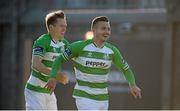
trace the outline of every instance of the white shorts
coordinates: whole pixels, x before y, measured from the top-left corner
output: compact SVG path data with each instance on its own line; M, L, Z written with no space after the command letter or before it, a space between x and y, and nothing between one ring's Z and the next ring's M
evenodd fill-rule
M25 93L26 108L26 110L57 110L57 106L56 97L54 93L50 94L52 95L45 93L41 93L33 91L30 90L25 88L24 95Z
M108 103L109 105L108 101L99 101L93 100L86 98L75 98L76 102L77 109L80 110L108 110Z

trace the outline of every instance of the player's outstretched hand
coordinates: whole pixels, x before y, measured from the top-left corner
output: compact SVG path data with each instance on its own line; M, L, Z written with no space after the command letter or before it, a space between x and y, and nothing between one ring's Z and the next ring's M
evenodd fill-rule
M139 97L141 99L142 98L141 94L141 90L138 86L134 86L130 88L131 93L134 97L135 98Z
M52 93L54 90L56 86L56 82L57 82L56 78L50 78L45 86L45 88L46 88L51 91L50 92L52 95Z
M58 72L57 78L56 78L58 82L59 82L65 85L66 84L69 82L69 78L68 78L67 74L66 74L63 72Z

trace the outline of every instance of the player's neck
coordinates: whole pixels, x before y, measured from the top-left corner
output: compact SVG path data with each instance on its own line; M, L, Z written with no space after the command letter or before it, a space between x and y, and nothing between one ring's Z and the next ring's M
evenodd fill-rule
M94 36L94 40L93 38L95 44L98 48L102 48L103 47L105 42L100 40L95 37Z
M55 35L57 34L50 33L51 36L54 42L57 42L63 38L63 36Z

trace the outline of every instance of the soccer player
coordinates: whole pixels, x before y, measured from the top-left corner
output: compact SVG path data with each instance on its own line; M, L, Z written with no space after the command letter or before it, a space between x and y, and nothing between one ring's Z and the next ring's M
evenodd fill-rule
M74 89L73 96L75 99L78 110L107 110L108 108L108 88L107 90L108 85L107 81L109 72L110 71L111 63L112 63L120 70L118 71L122 71L129 84L132 95L136 98L138 97L141 98L141 90L136 84L134 75L128 64L123 58L121 54L117 48L111 44L106 42L107 40L110 36L111 30L109 21L107 17L103 16L99 16L95 18L94 18L91 25L91 28L94 34L94 38L90 40L84 40L72 43L65 51L63 54L56 58L56 59L53 64L51 75L51 80L50 78L46 86L46 87L52 91L55 88L56 84L57 70L58 72L59 68L63 62L68 60L72 58L74 62L74 66L76 78L77 83L76 84Z
M25 89L25 93L26 109L29 110L57 110L57 106L55 94L54 93L50 94L52 92L46 88L44 88L47 82L50 77L51 68L54 60L58 56L66 49L68 45L68 41L64 39L64 35L66 30L67 25L66 21L66 17L63 11L59 10L58 11L54 11L46 15L45 21L48 32L47 34L42 35L34 42L33 47L32 59L31 74L29 79L27 82ZM68 76L64 75L63 73L57 72L56 73L57 75L56 80L63 84L67 84L68 82Z

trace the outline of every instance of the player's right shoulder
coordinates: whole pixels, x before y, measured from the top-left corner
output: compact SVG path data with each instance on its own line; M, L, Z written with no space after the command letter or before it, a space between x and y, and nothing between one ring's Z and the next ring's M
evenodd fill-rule
M91 40L80 40L72 43L73 44L82 45L86 45L92 42Z
M50 39L49 35L48 34L44 34L40 36L35 40L38 41L49 41Z
M88 41L86 40L79 40L81 41L76 41L70 44L70 48L76 51L80 51L81 50L87 45Z
M44 34L42 35L35 40L33 46L34 47L39 46L43 47L41 46L46 47L50 44L50 40L51 41L49 36L47 35L49 34Z
M35 43L37 43L40 44L38 43L43 44L49 44L51 40L49 35L48 34L44 34L40 36L33 42Z

